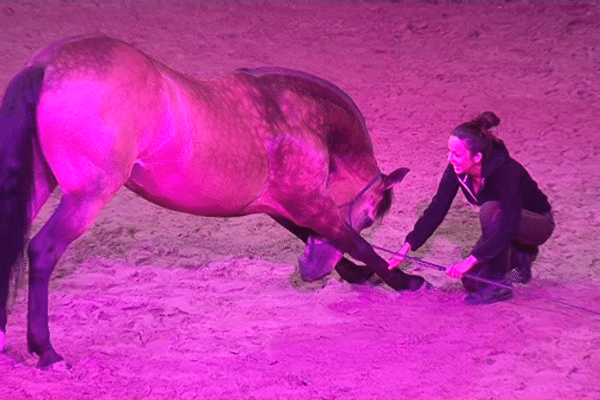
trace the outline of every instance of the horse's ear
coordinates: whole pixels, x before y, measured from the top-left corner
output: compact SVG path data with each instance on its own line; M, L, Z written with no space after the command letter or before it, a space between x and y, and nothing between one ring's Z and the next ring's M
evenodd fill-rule
M386 190L390 188L401 181L402 181L405 176L410 170L407 168L398 168L392 172L388 175L385 175L383 179L384 190Z

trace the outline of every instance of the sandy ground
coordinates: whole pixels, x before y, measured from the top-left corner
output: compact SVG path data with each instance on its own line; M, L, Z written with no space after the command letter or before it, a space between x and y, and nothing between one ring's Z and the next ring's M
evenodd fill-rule
M600 5L596 3L552 2L393 2L251 3L15 1L1 0L0 13L0 91L36 50L56 39L80 33L104 33L129 41L172 67L200 77L228 72L239 67L277 65L303 70L335 82L353 98L364 113L383 172L407 165L412 171L398 188L392 211L381 224L363 234L375 244L396 250L433 194L446 162L446 142L450 129L482 111L493 110L502 120L498 133L516 159L526 166L550 199L556 213L557 231L541 251L531 284L519 288L513 300L479 308L464 305L462 287L439 272L406 265L432 282L432 289L400 294L373 284L354 286L341 282L335 274L314 285L300 282L294 269L303 244L262 215L232 219L197 218L160 209L123 190L108 205L89 232L71 246L59 264L51 282L50 315L54 346L74 367L66 371L40 371L34 367L36 359L27 353L25 337L26 289L22 287L12 305L7 336L9 347L0 358L0 398L15 399L230 399L245 398L344 399L441 398L496 399L600 399L600 136L599 132ZM448 217L425 247L413 255L447 266L467 254L478 235L477 214L458 196ZM38 229L57 203L57 192L34 224ZM586 308L597 313L565 306L561 302Z

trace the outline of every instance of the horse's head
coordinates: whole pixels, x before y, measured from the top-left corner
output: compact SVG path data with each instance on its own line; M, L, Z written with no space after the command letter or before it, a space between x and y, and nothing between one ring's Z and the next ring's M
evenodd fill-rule
M401 181L410 170L407 168L398 168L387 176L381 172L350 201L340 207L348 207L347 218L348 222L354 230L358 232L372 225L375 221L380 219L388 212L391 207L393 196L393 186Z
M390 210L393 196L392 187L403 179L409 170L405 168L400 168L387 175L379 173L361 190L349 201L339 206L347 222L356 233L370 226L377 220L381 218ZM311 281L320 278L330 272L342 257L343 251L333 245L330 240L315 236L310 236L305 251L299 260L300 274L304 280Z

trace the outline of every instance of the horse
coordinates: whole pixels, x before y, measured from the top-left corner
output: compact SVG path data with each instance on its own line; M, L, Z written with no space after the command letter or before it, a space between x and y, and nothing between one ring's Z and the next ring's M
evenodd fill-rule
M388 270L388 265L358 233L390 210L394 187L409 170L401 167L386 176L378 167L363 116L348 95L328 81L303 72L275 67L244 69L209 79L195 79L172 69L125 42L105 36L78 36L60 40L37 52L8 84L0 109L0 347L4 347L7 318L7 299L19 260L26 255L30 263L27 323L27 350L38 357L37 367L46 368L63 359L51 345L48 323L48 292L51 273L65 249L88 229L100 211L123 185L143 198L168 209L203 216L229 217L265 213L308 244L298 261L301 277L308 281L321 278L336 268L349 281L362 281L375 271L394 290L416 290L424 283L423 277ZM60 203L38 233L29 241L28 230L35 216L57 186L61 189ZM344 253L365 264L360 266L343 257Z

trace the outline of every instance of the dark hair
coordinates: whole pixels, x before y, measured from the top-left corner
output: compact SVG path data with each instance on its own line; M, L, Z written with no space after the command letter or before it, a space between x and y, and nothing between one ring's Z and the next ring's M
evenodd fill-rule
M456 137L465 142L467 148L471 154L471 156L475 156L477 153L481 153L484 158L493 144L499 140L488 130L500 124L500 120L492 111L487 111L482 113L472 120L460 125L452 131L451 135Z

